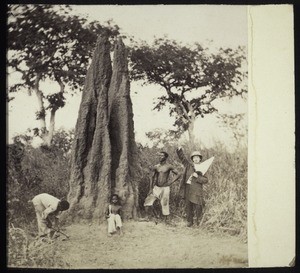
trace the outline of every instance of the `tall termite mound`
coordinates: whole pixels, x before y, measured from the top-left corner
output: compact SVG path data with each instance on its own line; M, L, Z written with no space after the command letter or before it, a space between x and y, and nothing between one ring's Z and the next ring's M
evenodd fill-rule
M71 159L70 182L70 189L68 199L71 205L67 215L74 220L84 219L91 220L103 219L106 206L111 194L116 193L120 196L124 214L124 218L135 218L137 214L137 181L135 176L136 160L136 146L134 136L134 129L132 105L130 94L130 85L126 49L121 39L115 42L114 51L113 66L110 55L110 43L106 34L102 34L98 39L91 63L87 73L75 131L75 136Z

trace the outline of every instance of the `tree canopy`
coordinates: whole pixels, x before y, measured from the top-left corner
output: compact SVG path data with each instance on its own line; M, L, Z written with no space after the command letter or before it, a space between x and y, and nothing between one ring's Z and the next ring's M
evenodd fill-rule
M87 67L93 51L97 37L102 31L107 31L111 37L119 34L119 28L115 25L111 25L103 26L99 23L95 21L87 23L87 19L72 14L70 6L34 5L8 5L8 57L7 64L10 69L10 73L17 72L22 73L21 81L9 86L9 92L14 92L18 91L22 88L26 88L30 93L34 91L38 98L39 104L39 110L36 114L36 118L41 121L41 135L47 135L47 130L45 120L46 110L49 110L51 114L51 120L54 124L54 115L57 110L65 105L65 99L64 94L66 85L70 91L75 92L81 89L84 83ZM44 91L40 89L39 83L46 80L55 82L59 85L57 90L51 90L47 96ZM44 101L49 105L44 107Z
M165 37L156 39L152 45L143 42L132 47L131 52L131 78L134 80L142 80L144 84L156 84L162 87L166 91L165 95L161 96L153 109L159 110L168 105L170 109L170 115L175 116L175 125L180 133L188 130L191 142L194 142L193 130L195 119L217 111L213 103L216 99L225 97L242 96L247 91L243 84L246 74L243 70L242 66L245 59L245 52L241 46L236 49L226 48L227 49L220 48L215 53L197 43L190 46L184 45L174 40Z

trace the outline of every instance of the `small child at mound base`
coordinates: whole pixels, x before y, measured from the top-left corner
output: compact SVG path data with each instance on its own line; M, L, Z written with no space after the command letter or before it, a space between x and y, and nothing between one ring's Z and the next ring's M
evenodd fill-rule
M111 236L118 231L118 234L121 235L122 233L122 226L121 211L122 207L120 204L119 196L116 194L112 194L110 201L110 204L109 204L105 214L106 217L108 222L108 236Z

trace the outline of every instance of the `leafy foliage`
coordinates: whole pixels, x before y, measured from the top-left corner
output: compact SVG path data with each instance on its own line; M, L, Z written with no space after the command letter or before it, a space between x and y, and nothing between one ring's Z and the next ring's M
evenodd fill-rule
M54 128L55 112L65 106L65 98L64 93L69 92L73 93L81 90L84 84L86 72L98 35L105 32L112 38L119 34L119 27L109 22L104 26L96 21L87 22L87 19L72 14L69 6L58 5L54 6L50 5L8 5L8 37L7 41L8 51L7 65L10 74L16 72L22 76L18 82L10 85L8 90L10 93L18 91L22 89L28 90L30 94L33 90L38 98L39 108L36 114L36 119L41 120L40 136L44 139L44 144L49 146L51 144ZM54 82L58 86L57 90L41 90L40 83L45 81L50 82ZM46 128L46 110L49 110L51 115L49 129ZM47 105L43 106L46 100Z
M44 192L51 194L60 198L66 197L69 187L68 183L69 173L69 161L70 155L68 152L70 148L72 140L72 133L65 132L61 130L54 137L54 145L50 147L33 148L30 144L33 138L27 135L22 135L15 138L15 143L7 146L7 156L8 160L7 167L7 216L10 222L17 223L21 228L27 225L34 229L33 221L35 217L34 211L31 203L28 203L35 195Z
M64 107L65 103L65 98L63 92L59 92L57 93L51 94L46 96L47 101L48 99L49 105L46 109L52 109L56 110L60 108Z
M245 114L220 114L216 116L219 120L219 124L227 130L231 132L232 136L236 143L237 149L241 144L241 143L247 139L247 128L243 124L242 122L244 119Z
M167 93L160 97L154 109L159 110L168 105L170 109L170 115L174 115L176 119L175 124L179 132L183 132L192 127L195 119L217 111L213 103L216 99L225 97L242 96L246 91L242 84L246 76L242 66L245 59L245 54L244 49L240 47L234 50L229 48L225 49L221 48L215 53L209 52L208 48L203 47L197 43L192 46L185 46L173 40L166 38L159 38L154 41L153 46L143 42L142 44L133 46L130 57L131 61L131 80L141 80L146 84L156 84L162 87Z
M146 133L146 137L152 142L153 146L157 147L161 147L168 146L177 142L180 136L177 131L172 130L168 130L156 129L152 131Z
M70 15L71 8L68 6L59 6L59 8L49 5L9 5L8 12L8 48L11 52L11 56L8 60L8 65L16 71L22 73L22 78L23 82L10 87L10 91L17 91L20 87L33 88L38 72L41 80L49 79L58 83L70 86L73 91L83 85L87 66L98 35L104 31L108 32L112 35L118 34L118 27L104 27L96 22L87 23L87 19ZM58 105L62 99L61 95L56 98L57 103L50 102L50 105ZM51 96L47 99L51 100Z
M71 150L74 138L74 133L75 135L74 129L67 131L61 129L57 131L53 137L53 146L57 148L65 154L69 154Z

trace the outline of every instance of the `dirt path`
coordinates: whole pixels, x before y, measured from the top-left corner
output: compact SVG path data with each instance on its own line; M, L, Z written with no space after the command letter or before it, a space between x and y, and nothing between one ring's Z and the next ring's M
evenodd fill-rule
M114 235L108 238L105 225L73 225L66 228L66 232L70 235L71 239L67 241L59 241L58 243L65 261L69 263L71 268L151 268L202 268L217 267L247 267L247 244L243 243L235 237L224 236L208 234L200 229L196 228L186 228L182 222L174 226L168 226L163 223L143 222L126 222L124 225L124 232L123 236Z

